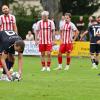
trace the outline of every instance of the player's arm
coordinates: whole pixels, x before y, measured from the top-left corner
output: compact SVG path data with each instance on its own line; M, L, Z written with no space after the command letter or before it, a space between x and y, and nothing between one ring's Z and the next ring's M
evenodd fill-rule
M99 41L98 39L97 44L100 44L100 40Z
M63 42L63 37L64 39L63 34L63 30L60 30L60 38L61 36L60 41L61 45Z
M11 76L7 68L6 62L5 62L8 56L8 55L3 52L2 51L1 60L2 64L5 71L9 79L11 79Z
M13 23L13 28L14 30L13 31L17 33L18 33L17 27L16 23Z
M36 27L36 28L35 41L36 45L38 45L38 37L40 29L40 25L38 21Z
M22 53L18 53L18 71L21 77L23 65L23 54Z
M73 41L75 41L77 39L79 32L80 31L76 30L74 32L74 36Z
M38 45L38 41L39 39L38 38L39 30L36 30L35 38L35 42L37 46Z
M57 44L55 42L55 29L53 29L52 32L52 38L53 42L52 45L53 45Z
M52 24L52 38L53 42L52 45L55 45L55 25L53 21Z
M13 31L17 33L18 33L17 25L16 24L16 20L15 16L12 17L14 18L13 25Z
M84 37L88 32L88 30L87 30L81 35L80 39L81 41L83 37L84 39Z

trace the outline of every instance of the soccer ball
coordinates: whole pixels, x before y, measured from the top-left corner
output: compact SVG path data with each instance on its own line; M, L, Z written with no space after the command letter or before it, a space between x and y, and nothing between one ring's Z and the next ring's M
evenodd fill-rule
M12 81L19 81L20 79L20 74L17 72L13 72L12 75Z

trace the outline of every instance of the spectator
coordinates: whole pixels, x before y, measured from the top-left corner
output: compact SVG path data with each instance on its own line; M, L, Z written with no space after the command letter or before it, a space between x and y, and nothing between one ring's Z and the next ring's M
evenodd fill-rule
M65 16L62 16L60 21L59 22L59 30L65 21Z
M83 20L83 16L81 16L80 15L79 20L76 24L77 27L79 31L78 41L80 38L81 33L83 33L84 32L84 28L85 24Z
M26 36L26 40L29 41L33 41L34 39L34 37L31 31L28 31L28 34Z
M55 34L55 41L60 41L60 35L59 31L56 31Z
M36 33L36 31L37 23L38 19L35 19L35 21L32 26L32 32L35 40Z

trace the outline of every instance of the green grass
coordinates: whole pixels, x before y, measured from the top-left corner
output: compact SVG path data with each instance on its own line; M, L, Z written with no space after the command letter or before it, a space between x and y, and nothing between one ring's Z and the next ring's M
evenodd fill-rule
M0 81L0 100L100 100L100 93L99 95L100 89L100 76L96 75L100 72L100 68L97 70L92 70L91 67L91 63L89 58L72 58L71 66L69 71L59 70L61 71L56 71L52 70L56 67L57 67L57 58L55 57L52 58L51 72L43 72L39 71L41 70L40 58L38 57L24 57L24 64L23 73L23 77L22 81L18 82L8 82ZM63 63L63 67L65 64L65 58L63 58L64 62ZM17 69L17 62L16 60L15 69Z

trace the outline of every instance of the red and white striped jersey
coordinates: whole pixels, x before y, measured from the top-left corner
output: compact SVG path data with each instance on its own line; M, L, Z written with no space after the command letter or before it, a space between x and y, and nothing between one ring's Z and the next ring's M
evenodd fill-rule
M37 22L37 28L36 29L39 33L38 32L39 36L39 44L51 44L52 43L53 31L54 29L55 31L55 26L53 21L48 19L49 20L45 21L41 20Z
M73 37L74 36L73 32L77 30L76 26L71 22L67 23L65 22L60 29L62 32L61 36L62 35L61 37L64 44L72 43Z
M13 24L17 22L16 21L15 16L10 14L7 16L5 16L4 14L0 16L0 31L7 30L14 30Z

